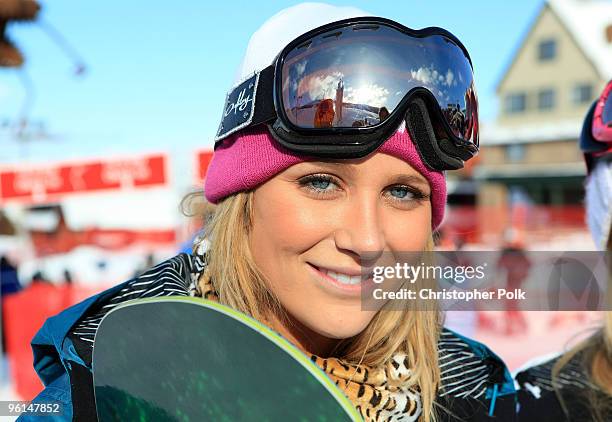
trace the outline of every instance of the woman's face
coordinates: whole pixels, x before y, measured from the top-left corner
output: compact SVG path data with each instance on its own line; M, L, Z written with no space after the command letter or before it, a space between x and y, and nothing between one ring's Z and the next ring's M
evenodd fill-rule
M251 248L256 264L291 318L292 327L276 327L282 333L312 353L322 354L340 339L352 337L363 331L374 315L376 311L361 311L360 284L350 284L347 277L361 275L360 254L367 252L370 264L383 252L420 251L424 249L431 234L431 221L430 188L426 179L403 160L383 153L376 153L368 157L340 162L304 162L292 166L261 185L254 191Z

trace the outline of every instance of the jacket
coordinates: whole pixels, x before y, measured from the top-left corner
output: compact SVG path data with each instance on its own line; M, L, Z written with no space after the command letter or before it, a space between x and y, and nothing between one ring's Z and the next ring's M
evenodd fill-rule
M519 388L517 392L518 408L518 416L521 421L535 421L539 422L552 421L588 421L597 420L594 412L593 401L600 407L599 419L611 420L612 398L596 384L592 380L589 374L589 354L583 349L571 357L559 370L557 374L553 376L554 368L561 358L561 354L539 363L531 365L517 373L515 378ZM563 406L559 398L563 399Z

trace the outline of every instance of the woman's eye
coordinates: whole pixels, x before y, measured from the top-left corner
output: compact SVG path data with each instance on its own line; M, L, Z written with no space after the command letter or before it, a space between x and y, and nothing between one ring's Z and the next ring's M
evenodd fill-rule
M332 183L328 180L320 179L315 179L310 182L311 186L319 190L323 190L327 189L330 185Z
M395 200L402 201L419 200L424 198L426 196L418 190L404 186L392 186L388 191L389 193Z
M337 184L333 182L332 178L327 176L315 176L307 176L299 181L300 185L306 188L316 192L323 193L333 191L337 188Z

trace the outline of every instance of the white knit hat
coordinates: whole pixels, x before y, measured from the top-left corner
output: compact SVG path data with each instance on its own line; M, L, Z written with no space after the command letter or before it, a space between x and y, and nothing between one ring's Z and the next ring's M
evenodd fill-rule
M340 7L322 3L302 3L282 10L267 20L251 37L242 61L237 70L234 83L235 85L272 64L275 57L286 45L299 36L309 31L326 24L345 19L366 16L372 16L372 14L353 7Z

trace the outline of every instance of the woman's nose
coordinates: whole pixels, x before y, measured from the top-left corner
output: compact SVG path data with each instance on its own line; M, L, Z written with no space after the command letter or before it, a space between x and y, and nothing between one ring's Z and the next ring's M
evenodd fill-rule
M338 248L350 251L361 256L366 256L370 259L377 259L385 248L385 240L382 217L380 207L378 206L376 198L372 198L373 195L362 195L345 202L344 211L339 217L338 228L335 233L335 241Z

